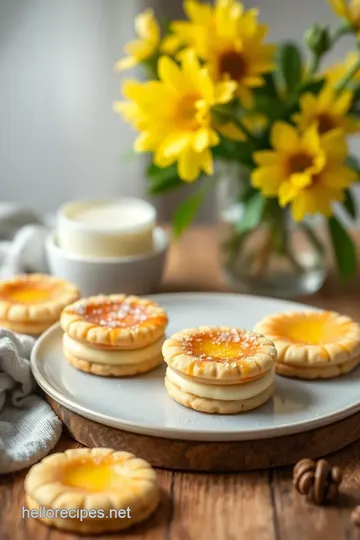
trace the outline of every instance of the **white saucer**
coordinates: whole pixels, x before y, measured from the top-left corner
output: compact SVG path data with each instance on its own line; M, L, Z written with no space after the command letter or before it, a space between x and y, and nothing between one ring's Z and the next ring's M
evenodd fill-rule
M211 415L200 413L181 406L172 400L165 391L163 380L165 368L161 367L145 375L126 378L103 378L81 372L69 365L62 355L62 332L59 326L55 325L40 337L33 351L31 361L33 373L37 381L46 393L68 409L99 423L128 431L167 438L203 441L224 441L268 438L305 431L335 422L360 410L360 368L347 375L328 381L301 381L276 377L276 391L274 399L258 409L247 413L227 416ZM152 295L152 298L168 311L170 323L168 329L168 335L183 328L201 325L228 325L252 329L256 322L264 316L278 311L313 309L303 305L278 300L231 294L201 293Z

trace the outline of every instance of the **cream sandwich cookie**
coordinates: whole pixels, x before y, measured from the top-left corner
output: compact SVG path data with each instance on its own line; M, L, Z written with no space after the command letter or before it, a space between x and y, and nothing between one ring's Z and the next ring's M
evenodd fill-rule
M146 372L160 365L163 359L161 349L164 333L168 319L164 310L152 301L134 296L118 295L105 296L101 295L76 302L62 311L60 323L65 333L63 344L64 355L75 368L98 375L109 376L128 376Z
M159 365L163 360L161 349L164 341L163 336L153 344L137 349L118 350L92 348L80 342L73 340L66 334L63 335L63 352L68 361L77 368L90 373L106 376L118 376L133 375L139 373L145 372Z
M64 309L61 315L61 326L71 339L85 343L94 348L109 349L137 349L152 344L163 336L168 320L166 313L162 308L152 301L134 296L118 295L100 295L78 301Z
M260 335L236 328L222 327L200 327L181 331L164 342L163 349L164 360L168 365L165 380L165 386L170 396L183 405L203 412L229 414L249 410L261 405L273 395L273 368L276 355L276 351L272 342Z
M79 292L76 286L64 280L47 275L39 274L31 274L29 275L20 275L13 278L0 282L0 325L15 332L33 335L38 335L40 334L60 319L60 315L64 307L72 303L79 298Z
M281 375L306 379L333 378L348 372L355 368L360 362L360 325L350 318L331 311L303 311L295 312L280 313L265 318L255 326L255 331L263 334L273 341L277 349L276 372Z
M144 520L154 512L159 502L159 492L156 473L148 463L130 453L103 448L87 449L83 448L52 454L32 467L26 477L24 482L26 504L30 510L35 509L39 511L39 518L47 525L77 533L97 534L125 529ZM48 509L44 517L40 511L41 507Z

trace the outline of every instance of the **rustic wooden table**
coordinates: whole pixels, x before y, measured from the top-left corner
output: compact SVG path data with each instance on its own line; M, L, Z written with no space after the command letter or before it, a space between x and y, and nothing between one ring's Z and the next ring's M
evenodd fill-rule
M126 540L238 540L248 538L254 540L360 540L360 531L350 522L349 515L352 507L360 502L360 441L330 456L331 463L342 467L344 474L341 497L335 506L324 508L309 504L291 488L291 468L246 473L219 475L168 472L164 470L157 471L162 492L161 503L157 513L145 523L118 535L102 536L101 540L119 538ZM169 291L225 291L218 263L214 234L208 229L199 228L188 232L177 245L172 248L162 290ZM24 472L0 477L0 540L75 540L78 536L61 533L48 528L34 520L21 518L21 508L24 503L23 488ZM331 278L321 292L307 301L319 306L340 311L349 315L360 321L360 301L359 280L344 289ZM81 446L64 435L56 449L60 451Z

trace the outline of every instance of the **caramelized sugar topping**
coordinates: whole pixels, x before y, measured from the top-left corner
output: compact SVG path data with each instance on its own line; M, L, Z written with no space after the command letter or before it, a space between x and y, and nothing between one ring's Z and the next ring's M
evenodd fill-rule
M91 323L112 328L119 328L141 326L151 324L158 325L166 323L166 318L158 313L154 313L151 306L142 305L135 302L117 302L108 300L101 303L87 304L81 305L74 309L74 312L82 316L87 321Z
M250 333L236 329L220 330L221 329L204 332L200 331L182 338L182 348L185 353L201 361L229 362L243 360L256 354L259 348L261 338L255 334Z
M308 313L298 313L292 317L285 318L274 326L272 330L279 338L295 343L313 345L319 345L334 342L344 337L350 329L351 322L338 322L331 312Z
M25 280L6 284L0 289L0 299L15 303L28 304L39 304L51 300L55 295L57 291L57 287L47 284L49 283L29 281Z
M115 459L111 456L88 456L72 460L60 471L61 482L65 485L70 487L83 489L90 492L106 491L119 486L124 482L121 472L121 461Z

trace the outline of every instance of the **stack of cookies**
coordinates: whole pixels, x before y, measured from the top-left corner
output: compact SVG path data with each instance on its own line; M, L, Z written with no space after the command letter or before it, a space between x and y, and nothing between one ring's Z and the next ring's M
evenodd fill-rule
M204 327L184 330L173 335L163 345L163 357L168 366L166 371L165 384L168 394L180 404L198 411L210 413L231 414L250 410L263 405L274 393L274 366L276 351L274 344L268 339L258 334L235 328L223 327Z
M279 313L266 317L255 326L255 331L263 334L273 341L277 349L276 372L284 376L305 379L320 379L336 377L349 372L355 368L360 362L360 325L348 317L335 312L325 311L302 311L300 312L291 312Z
M109 376L128 376L146 372L160 365L163 359L161 350L164 340L164 334L168 319L164 310L158 305L152 301L134 296L118 295L100 295L77 301L63 310L60 322L65 333L63 339L63 351L66 358L75 368L98 375Z

